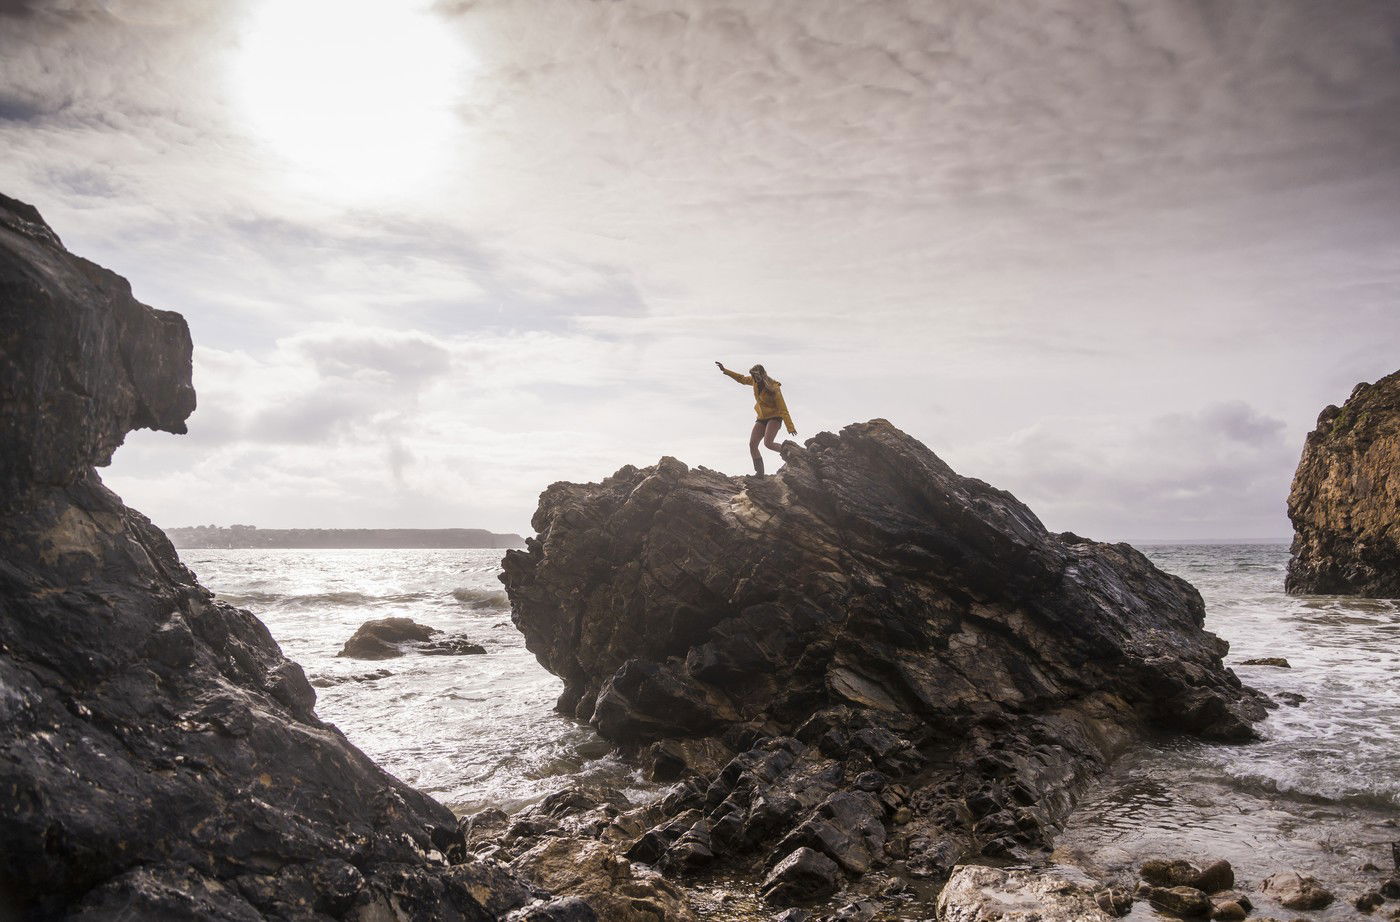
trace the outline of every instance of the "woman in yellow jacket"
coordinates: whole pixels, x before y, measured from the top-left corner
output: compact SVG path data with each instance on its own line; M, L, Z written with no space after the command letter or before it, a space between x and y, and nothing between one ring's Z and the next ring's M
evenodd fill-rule
M744 385L751 385L756 399L755 408L757 418L752 430L749 449L757 475L764 475L764 464L759 449L760 442L770 450L779 451L781 446L773 441L779 430L780 423L785 424L788 433L793 435L797 433L781 391L781 384L768 376L762 365L754 365L747 376L728 369L719 361L714 362L724 374Z

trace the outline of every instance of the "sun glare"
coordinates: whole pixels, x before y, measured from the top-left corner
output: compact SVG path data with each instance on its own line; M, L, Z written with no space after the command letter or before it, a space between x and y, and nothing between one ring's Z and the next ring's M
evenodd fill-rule
M236 92L251 130L287 163L295 180L307 188L351 200L397 195L429 183L453 154L459 135L452 107L466 78L463 48L444 23L415 0L263 0L251 13L234 75Z

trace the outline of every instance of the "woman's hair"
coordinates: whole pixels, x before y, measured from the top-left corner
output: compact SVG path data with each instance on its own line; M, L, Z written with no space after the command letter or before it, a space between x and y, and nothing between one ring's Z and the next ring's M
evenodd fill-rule
M754 365L750 370L750 374L754 379L760 392L767 392L770 388L770 380L763 365Z

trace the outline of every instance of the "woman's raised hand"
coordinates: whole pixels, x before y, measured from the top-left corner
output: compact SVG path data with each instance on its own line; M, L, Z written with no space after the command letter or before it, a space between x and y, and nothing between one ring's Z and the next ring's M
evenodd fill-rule
M724 371L724 367L721 361L715 361L716 366L722 371Z

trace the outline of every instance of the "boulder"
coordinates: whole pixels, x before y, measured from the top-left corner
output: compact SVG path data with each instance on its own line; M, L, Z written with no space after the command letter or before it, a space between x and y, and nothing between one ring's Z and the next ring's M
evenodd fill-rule
M1014 870L963 864L955 869L938 897L937 908L939 922L1111 922L1116 917L1100 907L1093 883L1077 876L1073 878L1051 871Z
M0 195L0 671L0 918L169 919L357 918L490 919L546 894L518 880L482 875L475 862L461 863L463 840L450 810L387 774L315 714L315 691L256 616L218 600L187 570L162 532L103 485L96 471L133 428L181 433L194 406L189 329L179 315L141 305L124 279L68 252L33 208Z
M526 551L507 551L501 576L527 647L565 683L558 709L595 727L633 760L665 780L687 779L698 793L674 810L699 810L707 821L715 861L763 872L801 845L827 856L851 875L863 875L897 852L911 875L937 877L971 853L1011 858L1043 848L1087 781L1143 734L1171 729L1217 740L1251 740L1262 701L1221 662L1228 645L1203 629L1204 605L1189 583L1159 570L1134 548L1051 533L1011 494L954 472L930 450L882 419L784 446L786 466L771 478L732 477L667 458L648 468L625 467L599 484L556 483L543 492ZM650 834L628 854L656 861L673 843ZM667 865L676 874L693 864L688 859Z
M1282 657L1264 657L1260 658L1249 659L1240 661L1239 665L1250 666L1264 666L1282 668L1291 668L1291 665L1287 659Z
M1301 875L1291 870L1274 874L1264 880L1260 889L1264 895L1289 909L1300 910L1312 910L1324 908L1334 902L1335 896L1320 884L1314 877Z
M1208 864L1202 870L1194 881L1187 884L1196 887L1209 894L1213 894L1223 891L1227 891L1235 885L1235 877L1232 865L1226 859L1218 859Z
M420 624L406 617L390 617L364 622L344 644L337 656L364 659L384 659L403 655L404 651L399 645L405 642L431 640L434 635L440 633L437 629Z
M1139 869L1141 879L1156 887L1195 886L1201 875L1201 870L1191 863L1184 860L1150 859L1143 862Z
M1371 384L1359 383L1342 407L1328 406L1319 415L1315 429L1307 436L1288 499L1288 512L1295 531L1285 586L1292 594L1341 594L1380 598L1400 598L1400 371Z
M337 655L341 657L376 660L403 656L409 649L430 655L460 655L485 654L485 648L461 638L440 638L441 630L420 624L407 617L390 617L367 621L347 640Z
M1217 900L1212 902L1210 913L1210 918L1219 922L1240 922L1246 918L1248 913L1246 908L1237 900Z
M1155 887L1144 897L1152 906L1168 914L1182 918L1195 918L1208 916L1212 910L1212 904L1206 893L1195 887L1178 885L1169 887Z
M1127 915L1131 910L1134 900L1133 896L1126 888L1112 887L1098 891L1095 895L1098 907L1110 916L1119 917Z
M832 860L808 847L803 846L795 849L775 865L763 883L762 894L765 900L776 905L786 906L795 903L813 901L835 893L841 880L840 868Z

